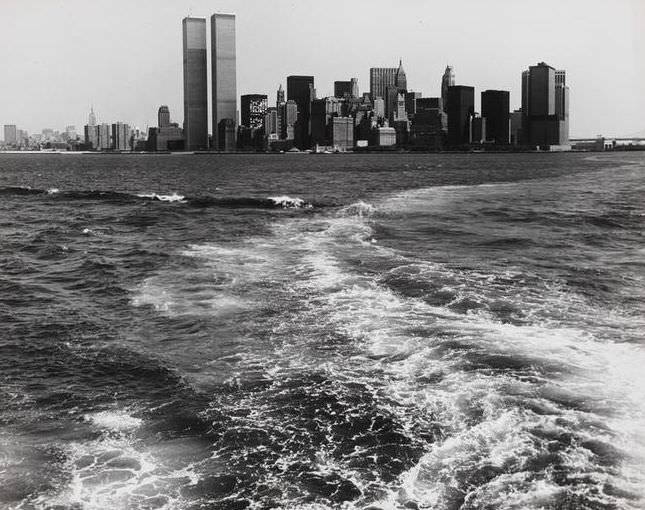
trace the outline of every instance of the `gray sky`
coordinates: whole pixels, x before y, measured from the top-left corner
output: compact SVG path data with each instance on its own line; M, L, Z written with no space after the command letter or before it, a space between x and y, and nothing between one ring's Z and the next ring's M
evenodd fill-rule
M511 90L511 109L519 108L521 71L541 61L566 71L571 95L571 136L628 135L645 131L645 0L438 0L328 0L323 2L278 0L0 0L0 70L0 124L13 124L32 133L47 127L61 130L70 123L81 131L92 103L100 123L121 120L142 128L155 125L158 106L168 104L174 121L183 121L181 21L188 14L207 18L214 12L232 12L237 14L237 61L238 95L248 93L265 93L273 103L276 89L291 74L313 74L319 97L333 94L333 81L358 77L361 92L369 90L369 67L394 67L402 57L409 88L429 96L439 96L441 76L447 63L455 67L457 84L475 86L477 106L482 89Z

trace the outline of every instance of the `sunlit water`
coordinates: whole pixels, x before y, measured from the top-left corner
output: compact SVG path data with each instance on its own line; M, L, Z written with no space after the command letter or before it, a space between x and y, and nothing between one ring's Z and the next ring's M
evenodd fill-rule
M0 507L22 509L210 508L373 509L645 509L645 157L638 155L476 155L76 156L0 156Z

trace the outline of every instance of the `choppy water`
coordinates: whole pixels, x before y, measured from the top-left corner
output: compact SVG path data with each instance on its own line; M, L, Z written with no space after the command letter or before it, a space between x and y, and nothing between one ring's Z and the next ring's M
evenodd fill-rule
M207 508L376 509L645 509L645 158L638 155L530 155L196 156L0 156L0 507L23 509Z

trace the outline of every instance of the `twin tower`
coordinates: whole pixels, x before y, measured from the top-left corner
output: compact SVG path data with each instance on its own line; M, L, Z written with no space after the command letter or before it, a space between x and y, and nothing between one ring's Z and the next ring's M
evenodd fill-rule
M235 27L235 15L215 13L211 17L211 52L213 149L218 150L229 150L234 149L237 113ZM208 120L207 48L206 19L188 17L183 19L183 67L184 89L184 133L186 150L209 150Z

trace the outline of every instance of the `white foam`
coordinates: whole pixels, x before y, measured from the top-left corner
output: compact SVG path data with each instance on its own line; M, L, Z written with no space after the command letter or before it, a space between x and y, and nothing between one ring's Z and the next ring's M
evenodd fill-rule
M57 188L51 188L47 190L47 194L51 195L56 194L57 194L61 191Z
M115 432L120 432L133 431L140 427L143 422L140 418L134 417L122 410L117 410L113 411L104 411L92 414L85 415L85 420L102 429Z
M151 193L145 193L137 194L138 197L143 198L147 198L161 201L166 202L174 202L185 203L185 196L177 194L175 191L171 194L163 194Z
M183 281L193 275L206 295L231 296L242 299L270 300L281 282L289 282L288 292L300 300L297 314L279 316L273 328L275 349L244 362L275 377L286 367L304 370L326 367L331 377L355 380L373 388L374 402L413 435L418 428L439 426L444 436L435 439L417 466L404 473L380 506L394 508L408 497L427 507L442 507L450 490L460 483L455 475L488 467L507 469L475 489L469 497L475 506L493 501L501 508L549 506L560 490L551 472L537 473L517 464L548 450L548 441L534 432L576 436L571 445L562 445L560 457L564 469L598 478L597 487L632 480L634 486L645 486L645 367L645 351L632 343L620 343L615 330L605 331L608 313L555 284L510 285L517 275L455 270L423 260L411 259L371 241L375 233L370 224L375 212L384 210L360 201L339 211L338 215L308 222L293 220L274 225L273 235L233 246L195 245L181 253L201 264L184 270L175 268L146 281L143 301L157 299L160 309L178 310L181 300L193 307L194 281ZM523 321L505 325L489 310L461 313L400 294L383 283L390 276L410 277L451 290L458 299L470 299L486 304L497 292L526 313ZM604 467L581 443L589 438L611 443L623 458L613 474L602 474ZM307 341L336 336L346 340L347 357L330 349L323 354ZM394 268L390 274L373 274L352 262L382 257ZM588 423L596 420L609 429L601 433ZM420 193L417 207L429 207L424 193ZM321 457L320 470L343 468L325 466L328 461ZM518 369L503 366L506 359L518 363ZM487 355L500 360L501 366L486 362ZM616 314L611 324L620 324L621 316ZM438 194L451 195L448 187ZM263 294L266 282L271 290Z
M294 198L284 195L282 196L267 197L277 205L281 206L284 208L312 208L313 206L304 200L300 198Z

